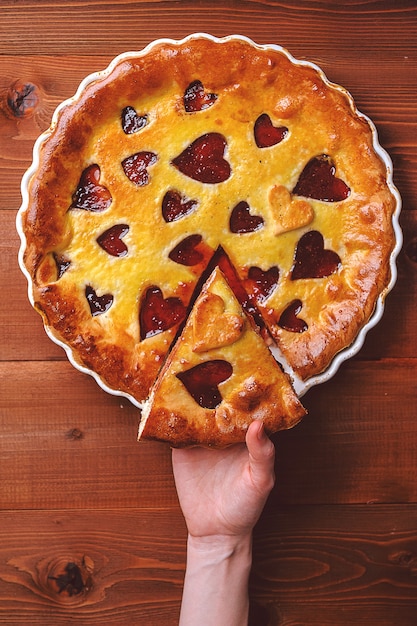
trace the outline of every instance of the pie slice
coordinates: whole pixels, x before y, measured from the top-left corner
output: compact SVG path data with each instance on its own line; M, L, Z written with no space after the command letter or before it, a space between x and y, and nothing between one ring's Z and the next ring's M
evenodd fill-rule
M228 283L221 269L217 266L210 275L194 303L186 323L155 383L150 396L143 410L139 428L139 439L153 439L167 442L176 447L199 445L221 448L243 440L245 432L253 419L262 419L268 433L292 427L307 413L294 393L289 379L272 355L251 316L246 313Z

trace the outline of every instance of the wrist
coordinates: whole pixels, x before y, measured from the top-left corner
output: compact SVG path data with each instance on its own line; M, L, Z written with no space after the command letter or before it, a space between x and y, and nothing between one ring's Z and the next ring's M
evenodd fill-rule
M180 622L180 626L192 626L203 623L207 626L241 626L247 623L249 606L248 593L248 582L252 560L252 534L242 535L220 535L198 536L188 535L187 556L187 562Z
M188 552L193 552L197 555L200 554L205 558L211 557L228 558L239 555L243 556L247 555L251 562L252 546L252 533L251 532L241 535L234 535L222 534L198 536L188 533L187 548Z

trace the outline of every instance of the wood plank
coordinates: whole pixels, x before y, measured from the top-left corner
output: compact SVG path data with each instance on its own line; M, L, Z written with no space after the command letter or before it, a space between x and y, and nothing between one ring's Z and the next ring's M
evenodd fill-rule
M26 624L44 626L63 626L70 623L124 626L129 623L168 626L177 624L182 587L185 556L186 532L181 514L178 508L173 511L161 511L138 509L107 512L87 511L67 511L28 512L4 511L0 512L0 624Z
M27 281L18 264L18 251L20 243L15 226L15 212L2 211L0 215L1 226L6 236L0 239L0 267L1 285L3 294L9 294L8 298L4 297L0 298L0 360L4 361L13 360L66 360L64 351L48 338L45 332L41 316L34 310L29 301Z
M55 1L38 2L30 1L16 3L3 0L1 53L13 49L17 36L25 37L19 44L19 54L32 54L34 49L39 54L47 54L58 47L67 53L81 51L91 54L109 53L116 54L130 42L147 42L161 36L183 37L191 32L207 31L217 35L227 35L231 32L243 32L262 42L265 37L270 37L272 24L279 27L279 33L284 42L289 38L303 48L307 40L311 49L331 48L353 54L357 49L352 41L360 42L362 51L374 51L375 47L388 50L393 54L403 51L404 47L416 45L409 23L416 18L416 7L408 1L358 3L353 0L342 3L313 3L308 0L302 0L296 4L258 0L240 2L219 0L196 3L191 0L184 0L180 3L173 0L131 2L77 2L62 4ZM294 30L294 21L298 27Z
M62 349L56 346L45 334L40 316L32 309L27 296L27 283L18 266L17 253L20 242L15 227L15 213L11 211L0 211L0 219L5 236L0 239L0 270L3 292L12 295L12 304L8 298L0 298L0 360L65 360L65 355ZM417 224L417 211L405 211L400 218L404 234L404 248L400 255L398 265L398 280L394 290L387 298L385 310L382 320L369 334L358 358L364 359L397 358L412 358L416 356L417 334L417 326L414 321L417 302L417 260L412 261L407 251L411 243L416 240Z
M333 380L309 391L303 400L310 413L297 428L277 435L277 484L272 497L278 511L281 504L330 503L417 502L415 462L415 451L417 447L417 429L415 399L417 393L416 362L411 360L381 360L376 367L367 362L351 361L343 366Z
M388 626L415 626L417 611L417 509L414 505L406 507L398 506L297 507L267 512L261 518L254 540L254 560L251 583L254 615L258 614L257 626L305 624L309 626L339 626L350 624Z
M10 362L0 365L1 394L0 483L0 507L5 508L82 508L86 506L100 508L140 506L166 507L177 500L172 476L169 446L150 442L138 444L136 440L139 411L125 399L109 395L102 391L92 378L75 371L68 362L51 363L41 361L24 364Z
M101 509L135 506L163 508L177 502L172 476L169 446L155 443L136 443L138 411L126 401L102 392L90 377L76 372L68 362L41 362L0 364L1 393L0 484L0 504L3 509L83 508L87 505ZM377 368L368 361L352 361L344 365L333 380L309 392L303 400L310 414L293 430L274 436L277 447L277 484L271 497L277 509L289 504L417 502L417 475L415 471L415 451L417 447L417 422L414 418L417 381L415 374L415 359L380 360Z
M63 626L73 621L85 625L111 624L116 626L128 623L171 626L177 623L185 561L185 529L179 508L155 511L142 509L102 511L98 517L96 511L2 511L0 517L0 623L48 626ZM417 507L408 505L377 506L356 506L286 507L277 512L265 511L256 529L254 537L254 558L250 587L252 611L251 626L303 624L322 626L349 626L353 623L383 626L414 626L417 606Z

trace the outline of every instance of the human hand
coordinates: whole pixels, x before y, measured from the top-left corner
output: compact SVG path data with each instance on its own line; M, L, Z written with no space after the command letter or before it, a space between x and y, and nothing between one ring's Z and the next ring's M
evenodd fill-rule
M190 536L196 538L208 538L231 536L242 536L250 534L262 511L268 496L274 484L274 465L275 447L264 431L263 423L255 419L249 426L246 436L246 445L242 443L220 450L201 448L173 449L172 454L173 471L180 504Z

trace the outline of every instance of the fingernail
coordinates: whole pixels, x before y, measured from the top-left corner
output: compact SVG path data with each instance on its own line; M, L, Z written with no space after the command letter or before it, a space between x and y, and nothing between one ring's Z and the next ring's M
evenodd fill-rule
M258 438L259 440L263 440L265 436L265 433L264 424L261 420L260 425L258 431Z

